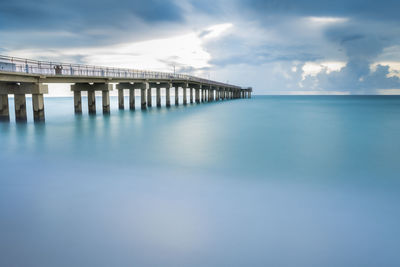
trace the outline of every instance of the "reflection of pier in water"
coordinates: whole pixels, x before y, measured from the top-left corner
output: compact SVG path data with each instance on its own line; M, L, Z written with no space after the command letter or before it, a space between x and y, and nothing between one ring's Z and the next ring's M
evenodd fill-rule
M45 117L44 108L44 99L43 95L48 93L48 83L71 83L71 90L74 94L75 113L82 113L81 91L86 91L88 96L88 108L90 114L94 114L96 110L95 91L102 91L103 113L108 114L110 110L110 99L109 92L113 90L115 84L118 91L119 108L124 110L124 90L129 90L129 106L131 110L135 109L135 90L139 90L141 98L141 108L146 109L152 106L153 89L155 88L156 106L161 108L161 89L165 90L166 102L167 107L171 106L171 88L175 88L175 105L179 105L179 96L181 90L183 98L183 104L207 102L251 97L252 88L244 88L188 75L126 69L46 62L0 56L0 120L10 121L8 99L9 94L14 95L16 121L26 121L26 94L32 94L34 121L44 121Z

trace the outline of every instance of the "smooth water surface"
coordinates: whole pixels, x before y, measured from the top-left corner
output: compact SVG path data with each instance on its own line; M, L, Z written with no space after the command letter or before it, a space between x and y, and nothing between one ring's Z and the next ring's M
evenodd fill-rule
M117 98L112 98L111 116L102 116L100 98L98 98L98 116L87 116L87 105L82 116L73 115L73 98L46 98L46 124L16 124L12 113L12 123L0 123L0 266L296 266L400 266L400 97L318 96L271 96L204 104L135 111L117 111ZM28 98L28 119L33 117Z

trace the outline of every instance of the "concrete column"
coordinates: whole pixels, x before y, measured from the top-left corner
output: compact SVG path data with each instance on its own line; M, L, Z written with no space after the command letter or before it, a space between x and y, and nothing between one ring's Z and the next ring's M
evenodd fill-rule
M75 114L82 114L82 102L81 91L74 91L74 106Z
M147 91L147 105L148 107L152 107L152 89L150 86Z
M189 92L190 98L190 104L193 104L193 88L190 87L189 90L191 91Z
M205 97L206 92L205 94L206 90L204 89L202 89L202 102L205 102L206 96Z
M129 92L129 104L130 110L135 110L135 89L130 89Z
M33 114L34 120L35 122L40 121L45 121L44 103L44 99L43 94L33 94L32 97Z
M185 84L183 87L183 105L187 105L187 88Z
M179 86L175 86L175 105L178 106L179 104Z
M88 91L88 104L89 114L96 114L96 106L95 91L90 91L92 90Z
M141 109L143 110L147 109L147 103L146 98L147 90L149 90L145 87L146 88L142 88L141 91Z
M15 94L14 97L16 122L25 122L27 121L26 102L26 98L25 94Z
M167 86L166 89L166 107L170 107L171 105L170 89L171 86Z
M195 101L198 105L200 102L200 89L199 88L195 88Z
M102 91L102 100L103 110L103 114L110 114L110 100L109 91Z
M124 110L124 90L122 89L118 89L118 98L119 108L120 110Z
M158 87L156 89L156 97L157 107L161 107L161 89L162 88Z
M1 94L0 97L0 121L10 121L9 110L8 94Z

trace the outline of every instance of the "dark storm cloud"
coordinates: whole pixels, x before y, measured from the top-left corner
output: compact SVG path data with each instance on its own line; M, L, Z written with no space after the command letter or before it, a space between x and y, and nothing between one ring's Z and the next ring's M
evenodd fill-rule
M300 1L296 0L246 0L248 1L239 0L243 8L249 8L257 12L265 15L281 13L299 16L341 16L362 17L364 18L386 20L388 19L399 20L398 10L400 9L400 1L396 0L382 0L380 1L372 0L304 0Z
M115 1L111 0L65 0L61 1L53 0L15 0L11 1L2 1L0 8L0 29L5 30L35 29L44 30L52 29L63 30L76 30L96 28L100 26L123 28L134 27L134 25L129 25L133 18L138 18L143 21L148 23L171 22L181 21L183 18L179 8L173 1L163 0L148 0L144 1L126 0Z

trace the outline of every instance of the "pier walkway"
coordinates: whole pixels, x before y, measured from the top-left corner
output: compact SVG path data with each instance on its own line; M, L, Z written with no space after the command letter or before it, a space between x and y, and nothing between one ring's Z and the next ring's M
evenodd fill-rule
M75 64L56 63L9 57L0 55L0 121L10 121L8 95L14 95L16 121L27 121L26 104L26 95L31 93L34 121L45 121L44 102L44 94L48 94L48 83L71 83L71 90L74 94L74 105L75 113L82 114L82 99L81 92L86 90L88 97L88 111L90 115L96 113L96 106L95 91L102 91L102 102L104 115L110 113L110 98L109 93L114 87L118 90L119 108L124 110L124 90L129 91L129 106L130 110L135 110L135 90L139 90L141 98L141 108L146 109L152 106L153 91L155 91L156 101L156 106L161 108L161 89L165 90L166 102L167 107L171 106L171 89L175 88L175 105L179 105L180 88L183 96L183 104L208 102L251 97L252 87L244 88L237 86L200 78L188 75L118 68L113 68Z

